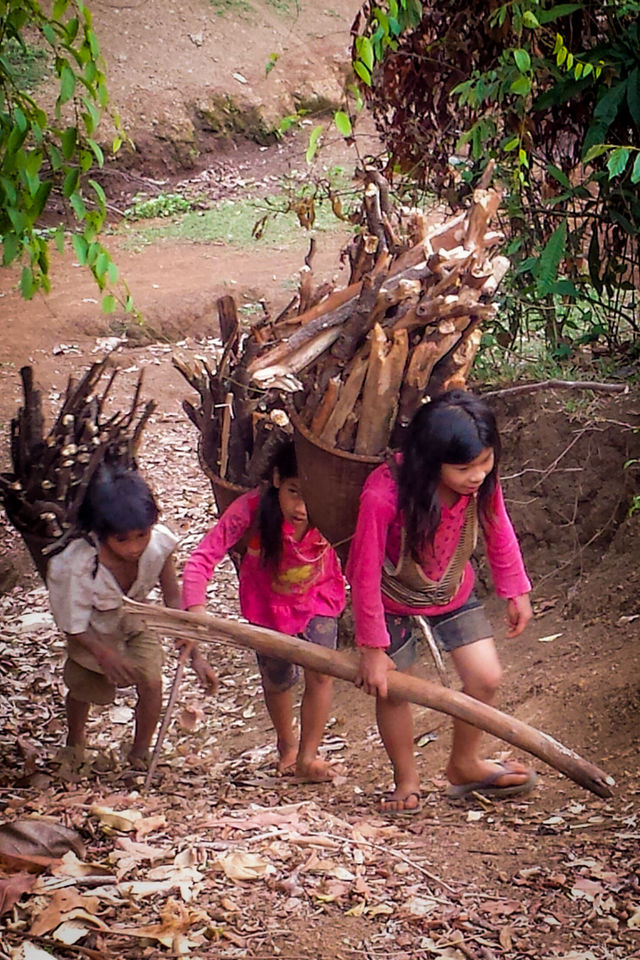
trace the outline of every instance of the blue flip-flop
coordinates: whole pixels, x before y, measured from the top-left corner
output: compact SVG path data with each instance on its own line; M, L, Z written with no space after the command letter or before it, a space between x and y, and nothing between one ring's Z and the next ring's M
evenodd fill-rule
M418 790L409 792L405 797L394 797L392 793L385 793L380 799L378 803L378 811L381 816L390 817L402 817L413 816L421 812L422 808L421 800L422 796ZM385 802L400 802L404 803L413 796L418 801L414 807L397 810L384 810L380 808L379 804Z
M532 770L526 780L521 783L506 785L498 785L494 782L506 774L513 773L519 773L508 763L498 763L499 769L483 780L457 785L452 784L448 787L447 796L453 799L466 799L477 793L492 799L507 798L527 794L534 788L537 782L537 774Z

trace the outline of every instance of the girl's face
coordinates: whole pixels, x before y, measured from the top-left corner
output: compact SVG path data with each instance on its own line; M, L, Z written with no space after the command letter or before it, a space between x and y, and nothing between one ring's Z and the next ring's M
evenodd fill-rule
M306 525L308 522L308 517L306 505L301 492L300 482L298 478L291 478L280 481L276 470L276 475L274 479L274 484L277 488L280 507L285 520L295 526Z
M105 538L103 542L113 555L120 560L131 562L138 561L149 543L151 535L151 528L136 530L113 534Z
M492 446L483 449L479 455L466 464L449 464L445 463L441 464L440 481L440 486L462 496L470 496L477 492L486 478L492 470L494 465L494 452Z

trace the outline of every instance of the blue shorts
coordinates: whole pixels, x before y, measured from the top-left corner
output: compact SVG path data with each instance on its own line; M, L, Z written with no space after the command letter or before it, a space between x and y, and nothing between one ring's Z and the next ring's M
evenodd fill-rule
M465 604L453 611L424 618L431 628L435 639L441 649L446 652L493 636L493 631L482 604L472 592ZM424 639L421 629L412 616L386 613L385 620L391 643L386 651L400 670L407 670L414 664L418 656L418 643Z
M300 667L288 661L259 654L256 655L264 689L275 692L282 692L292 687L298 679L300 674ZM338 624L335 618L323 616L315 616L310 621L306 628L299 636L303 639L335 651L337 644Z

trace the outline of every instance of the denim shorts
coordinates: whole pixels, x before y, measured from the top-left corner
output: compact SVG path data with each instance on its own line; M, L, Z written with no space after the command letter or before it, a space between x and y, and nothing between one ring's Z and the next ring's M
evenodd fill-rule
M273 692L283 692L293 686L299 678L300 672L300 666L281 659L269 657L261 654L256 654L258 664L262 679L264 689ZM303 632L299 634L300 638L332 650L336 650L338 627L336 618L323 616L314 616Z
M449 652L455 649L493 636L493 631L482 604L472 592L465 604L455 610L443 614L425 617L441 650ZM406 670L414 664L418 656L418 644L423 638L422 632L414 617L407 615L397 615L386 613L385 620L391 643L386 651L400 670Z

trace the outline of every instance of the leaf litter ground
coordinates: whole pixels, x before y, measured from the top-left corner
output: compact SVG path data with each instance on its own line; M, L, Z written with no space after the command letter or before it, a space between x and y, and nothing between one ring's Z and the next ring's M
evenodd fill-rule
M376 732L371 701L346 685L338 685L323 749L338 773L333 785L302 785L274 776L273 734L264 708L255 661L249 653L213 646L209 653L222 679L216 699L203 698L192 675L186 675L154 785L144 792L144 775L128 769L121 758L133 719L133 698L124 691L113 706L92 711L89 763L75 772L60 754L64 733L62 666L64 651L49 614L46 591L29 573L0 600L3 625L0 660L3 825L34 819L44 841L52 824L73 829L82 841L81 850L12 859L0 829L2 927L0 957L243 957L489 960L545 957L566 960L623 960L640 955L640 930L637 709L637 638L627 616L603 661L597 659L602 626L570 624L556 612L558 599L548 593L537 604L539 617L519 650L503 646L506 675L503 708L561 739L613 773L619 783L613 800L598 800L539 763L540 787L530 798L502 804L474 799L460 806L446 800L441 775L447 748L449 720L428 710L416 709L417 748L425 785L421 814L412 818L385 818L376 811L376 798L389 780L387 763ZM177 403L189 390L175 380L165 345L122 352L121 391L144 365L148 368L147 391L163 401L147 432L140 463L160 496L165 518L182 536L178 558L180 564L213 521L210 486L196 465L193 434ZM238 617L235 572L226 562L210 591L211 610ZM55 408L65 369L81 363L74 355L58 359L50 397ZM4 527L0 543L3 554L25 560L17 534ZM593 693L606 681L611 709L605 712ZM167 641L167 689L176 660ZM504 744L488 744L496 759L508 755ZM502 610L488 602L498 623Z

